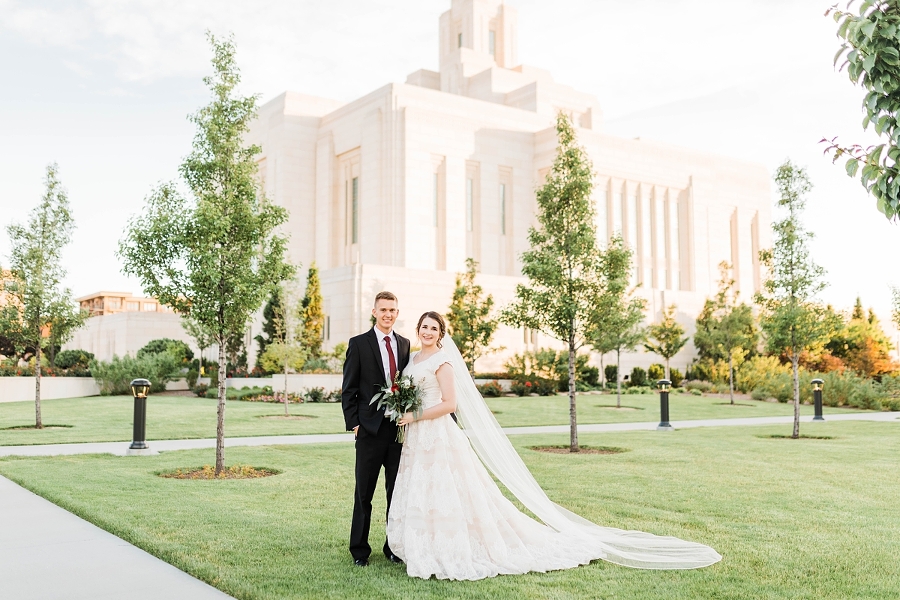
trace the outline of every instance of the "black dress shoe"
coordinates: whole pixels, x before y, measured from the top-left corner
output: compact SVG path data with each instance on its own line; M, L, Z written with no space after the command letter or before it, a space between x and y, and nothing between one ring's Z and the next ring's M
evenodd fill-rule
M355 559L354 562L355 566L362 567L367 567L369 563L368 559L362 558L360 559Z
M403 560L397 556L392 553L390 554L386 554L386 558L392 563L397 564L403 564Z

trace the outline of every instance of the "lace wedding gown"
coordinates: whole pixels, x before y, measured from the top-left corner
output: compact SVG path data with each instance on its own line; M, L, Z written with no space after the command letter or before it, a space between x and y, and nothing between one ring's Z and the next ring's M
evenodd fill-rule
M459 351L447 336L444 349L416 364L415 353L404 371L419 387L425 409L441 403L441 391L435 373L444 363L452 367L460 429L450 415L411 423L407 431L387 522L387 536L392 551L405 561L409 576L470 581L503 574L518 574L571 568L599 559L634 568L661 569L690 569L704 567L721 560L721 556L708 546L675 538L596 525L552 502L534 479L506 437L469 376ZM539 519L541 523L520 512L501 492L485 466Z
M573 547L565 536L523 514L504 496L474 452L465 433L459 428L449 414L436 419L413 422L408 428L393 493L387 528L388 541L393 552L405 561L408 575L424 578L435 576L440 579L473 580L499 575L565 569L588 563L595 558L588 549ZM414 354L403 374L413 377L422 395L424 409L441 403L441 392L435 373L440 366L451 361L442 350L416 365Z

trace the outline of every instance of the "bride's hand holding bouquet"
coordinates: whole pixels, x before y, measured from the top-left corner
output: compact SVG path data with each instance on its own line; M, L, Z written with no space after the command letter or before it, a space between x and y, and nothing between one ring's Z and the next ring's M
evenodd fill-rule
M419 417L423 412L422 403L418 389L410 376L403 376L398 373L391 385L382 387L381 391L372 398L370 404L377 402L377 409L385 408L385 416L398 425L397 441L403 443L405 436L406 425Z

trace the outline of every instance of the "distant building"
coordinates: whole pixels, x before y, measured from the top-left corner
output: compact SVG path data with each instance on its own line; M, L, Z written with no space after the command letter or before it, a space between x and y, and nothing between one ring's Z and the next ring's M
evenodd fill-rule
M76 299L82 309L91 313L84 327L75 332L72 338L62 349L82 349L93 353L98 360L109 360L114 356L135 355L137 351L153 339L164 338L183 340L198 354L199 350L193 339L186 333L181 324L181 317L170 308L161 304L154 298L136 297L129 293L103 291Z
M447 311L456 272L463 271L468 256L481 263L479 282L501 307L512 299L516 284L522 283L520 254L528 248L527 230L535 224L535 192L551 166L556 151L555 118L559 110L571 115L596 171L597 230L600 243L619 231L636 253L634 280L649 301L648 321L658 320L665 305L678 304L678 318L691 330L705 298L715 293L720 261L732 262L737 286L746 300L760 288L762 275L757 251L771 245L770 174L761 165L640 139L624 139L603 133L601 109L596 97L555 82L549 72L517 63L516 11L499 0L452 0L450 9L439 18L439 70L413 72L403 84L391 83L348 104L288 91L262 106L248 138L262 147L259 168L265 194L290 211L290 257L305 268L314 260L319 266L327 321L325 335L327 347L368 329L372 298L385 288L400 296L399 332L412 337L417 317L425 310ZM530 331L502 328L495 341L507 351L479 361L479 370L494 370L509 353L555 343ZM682 369L696 352L690 344L671 363ZM629 357L626 366L660 360L646 355ZM586 69L597 59L584 59Z

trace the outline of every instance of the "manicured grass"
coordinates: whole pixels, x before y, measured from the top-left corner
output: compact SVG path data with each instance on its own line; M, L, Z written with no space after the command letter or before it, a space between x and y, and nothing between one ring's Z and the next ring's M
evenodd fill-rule
M37 444L107 441L129 441L132 434L133 398L124 396L50 400L42 402L42 415L45 423L72 425L69 429L33 430L10 430L2 428L34 423L34 406L31 402L0 403L0 445ZM262 417L284 414L283 404L230 401L226 405L226 435L230 437L344 432L345 428L339 404L289 404L290 415L306 415L314 418L303 420L266 419ZM151 396L147 403L147 440L213 438L216 431L216 400L194 397Z
M34 424L34 408L31 402L0 403L0 446L131 440L133 401L129 396L49 400L42 402L43 421L47 423L72 426L65 428L40 431L24 429L12 430L5 428ZM339 433L345 430L340 404L291 404L288 409L292 415L306 415L314 418L299 420L268 419L263 417L283 414L283 404L229 401L226 406L226 435L232 437L324 433ZM216 400L192 397L151 396L148 401L147 440L211 438L215 436L216 418ZM670 419L677 420L761 416L792 415L792 405L744 400L737 407L724 404L728 399L673 394L670 403ZM490 398L488 402L503 427L569 424L568 399L565 395L552 397ZM614 395L581 395L577 397L578 417L580 424L653 421L659 419L659 400L656 394L622 396L622 409L609 408L616 402ZM802 414L812 414L812 407L801 407ZM848 409L829 408L826 412L844 412Z
M515 436L513 443L552 499L598 523L677 536L713 545L725 558L720 564L696 571L640 571L596 561L582 568L545 574L500 577L476 583L410 579L376 552L368 570L353 567L346 548L352 500L353 447L349 444L229 449L229 462L278 469L281 475L254 480L190 481L159 478L155 472L211 462L212 451L173 452L151 457L80 456L32 459L0 459L0 473L240 599L334 598L339 599L400 598L599 599L806 599L810 600L895 599L900 585L900 519L895 518L900 482L896 476L896 457L900 451L900 423L829 422L802 426L806 433L834 436L829 440L784 440L758 436L783 433L785 426L693 429L671 433L639 432L582 435L583 444L619 446L632 451L609 455L559 455L534 452L525 447L565 443L565 436ZM371 541L377 549L384 531L384 500L378 494Z

